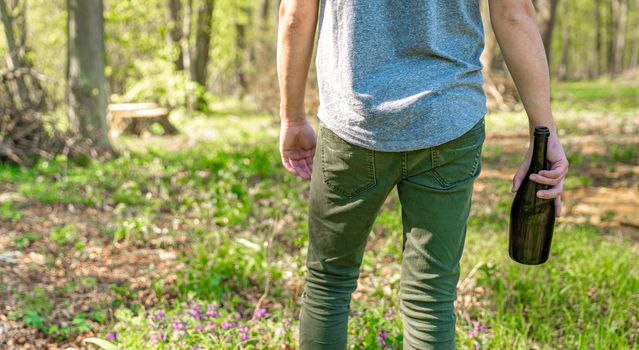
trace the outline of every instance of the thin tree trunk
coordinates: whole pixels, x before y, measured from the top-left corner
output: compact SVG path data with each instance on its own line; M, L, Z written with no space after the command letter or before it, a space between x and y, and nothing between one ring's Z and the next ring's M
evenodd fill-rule
M625 45L626 39L626 31L628 15L628 4L627 0L612 0L615 5L617 18L614 39L613 50L613 74L618 74L623 70Z
M547 57L548 63L550 66L551 59L551 55L553 31L556 17L557 7L559 0L535 0L534 3L536 7L538 18L539 27Z
M182 7L181 0L167 0L167 17L169 28L167 39L169 47L171 48L174 59L174 63L177 70L183 70L184 66L181 40L183 35L182 12Z
M569 55L570 49L570 23L569 25L570 12L569 1L564 1L563 6L563 13L564 15L562 19L562 55L561 62L559 67L558 74L559 79L563 81L567 80L568 76Z
M602 59L603 55L602 32L601 8L601 0L595 0L595 25L594 23L595 31L595 61L596 63L594 67L595 73L596 76L600 76L602 71L601 66Z
M617 0L610 0L609 12L609 16L607 42L607 67L608 73L612 75L614 72L614 64L615 42L615 31L617 27L618 19L618 13Z
M214 6L214 0L203 0L203 2L198 9L198 12L196 28L196 33L195 52L191 61L192 65L192 74L193 80L203 86L206 86L207 76L208 71L207 68L209 60L209 52L212 27L212 17Z
M71 124L79 133L83 139L91 141L92 147L99 154L114 154L108 135L108 127L106 117L107 101L106 80L104 75L105 59L104 25L103 20L103 5L102 0L67 0L68 12L68 73L69 119Z
M192 0L186 0L186 5L184 9L183 34L181 42L182 58L184 66L184 71L189 81L194 81L191 62L191 44L190 40L192 16ZM186 107L188 112L193 111L193 107L194 101L192 84L186 84Z
M635 37L633 41L632 42L632 46L630 50L629 68L634 68L638 66L639 64L639 34L635 33Z
M15 9L9 7L5 0L0 0L0 15L5 31L8 53L6 60L9 69L13 70L27 66L24 58L26 40L26 0L22 5L25 6L22 11L22 31L18 33L18 37L19 41L16 41L16 19L13 15ZM20 97L19 106L30 104L29 93L22 75L18 76L16 82L19 99Z
M246 18L245 22L241 17L240 19L236 18L236 46L237 50L236 61L236 69L238 80L240 87L240 95L244 95L248 90L248 81L246 69L246 64L253 64L252 60L254 56L253 52L253 47L249 48L247 44L247 28L251 28L252 18L252 8L243 6L239 9L242 17Z

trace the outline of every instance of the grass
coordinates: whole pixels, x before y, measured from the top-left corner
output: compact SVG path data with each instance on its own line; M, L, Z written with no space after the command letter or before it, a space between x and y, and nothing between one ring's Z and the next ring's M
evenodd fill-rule
M603 112L607 113L614 112L635 112L638 106L637 100L638 96L636 83L613 82L606 80L597 80L593 81L561 82L553 83L553 102L556 109L571 109L579 111Z
M18 194L34 202L95 210L110 218L100 229L102 244L126 250L153 249L177 252L173 275L153 278L142 290L88 276L78 276L51 299L51 293L39 288L19 298L19 307L9 316L60 340L94 329L104 338L127 349L288 349L296 346L299 306L299 286L305 274L307 183L286 173L279 163L273 118L268 116L231 117L197 118L184 126L193 141L177 147L158 138L141 143L134 139L119 139L128 151L115 161L78 166L63 160L41 162L32 169L24 170L4 165L0 167L0 181L12 184ZM639 338L639 268L635 262L639 252L639 243L626 237L606 234L594 226L561 224L556 227L550 262L536 267L518 265L507 258L507 213L511 198L508 180L486 179L497 200L476 200L469 223L465 252L462 259L462 283L457 308L457 341L460 349L636 349ZM402 322L398 312L398 275L401 261L401 209L394 192L375 223L370 242L376 248L367 250L358 297L353 300L349 334L352 349L402 348ZM83 261L87 248L100 243L84 236L77 223L57 224L47 232L14 233L11 240L16 248L27 253L41 251L52 269L59 255L71 252L71 260ZM585 171L592 167L637 164L637 144L619 143L598 158L574 157L573 167L585 169L567 183L570 188L588 187L594 182ZM609 118L622 118L628 106L626 87L613 87L611 92L593 84L561 83L558 96L567 103L573 98L603 99L602 104L619 105L619 114ZM58 306L50 300L62 300L78 290L107 289L114 300L109 304L96 304L92 310L75 312L65 318L46 316ZM517 167L517 156L501 145L487 145L483 155L484 168ZM0 204L0 220L12 226L30 216L24 203L9 199ZM504 113L488 117L488 131L520 125L526 118L520 113ZM567 110L558 117L578 133L579 127L571 124L574 110ZM151 307L142 305L140 294L154 294L158 302ZM269 292L257 305L268 284Z

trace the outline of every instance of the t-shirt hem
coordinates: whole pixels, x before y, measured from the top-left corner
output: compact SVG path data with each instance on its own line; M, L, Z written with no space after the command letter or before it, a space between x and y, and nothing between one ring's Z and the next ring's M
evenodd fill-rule
M418 140L421 142L414 142L408 143L404 140L386 140L382 141L368 140L353 135L346 130L335 124L333 119L324 115L321 107L317 114L318 119L329 129L345 141L354 145L368 149L381 152L404 152L417 150L435 147L458 138L467 132L485 117L486 113L485 109L479 113L469 122L462 127L458 128L455 133L446 133L447 137L435 140L427 139Z

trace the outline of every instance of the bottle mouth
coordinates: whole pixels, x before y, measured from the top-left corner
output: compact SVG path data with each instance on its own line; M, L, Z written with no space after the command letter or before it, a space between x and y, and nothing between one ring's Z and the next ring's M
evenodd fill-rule
M538 126L540 127L535 127L534 131L534 135L539 136L548 136L550 135L550 131L548 127L542 126Z

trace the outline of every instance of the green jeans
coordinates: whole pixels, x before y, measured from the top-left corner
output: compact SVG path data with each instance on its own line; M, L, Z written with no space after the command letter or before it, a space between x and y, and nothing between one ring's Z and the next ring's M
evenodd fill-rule
M317 149L314 157L309 210L309 245L306 265L308 269L301 301L300 322L300 350L323 349L337 350L346 349L351 296L357 286L360 267L371 228L380 209L391 190L396 186L402 209L403 234L400 288L400 311L404 328L403 349L455 349L455 318L453 302L456 298L456 288L459 278L459 263L465 242L466 224L470 209L473 184L481 170L480 157L485 134L483 118L469 131L457 139L432 148L402 152L379 152L349 144L320 123Z

